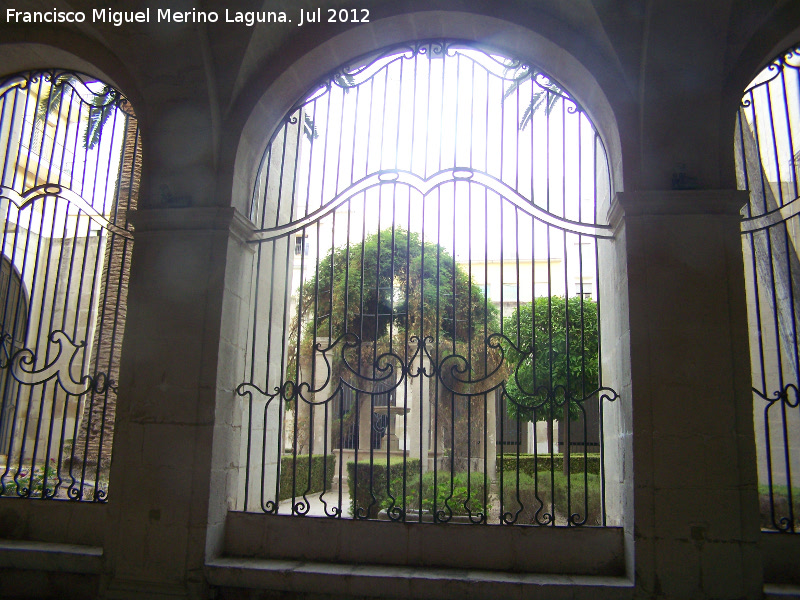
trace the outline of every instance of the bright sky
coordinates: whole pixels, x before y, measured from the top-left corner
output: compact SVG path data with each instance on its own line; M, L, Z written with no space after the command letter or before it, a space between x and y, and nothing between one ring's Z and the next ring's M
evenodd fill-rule
M3 217L35 232L51 237L69 237L86 234L87 229L100 229L99 225L78 214L91 212L107 216L111 210L120 163L120 152L124 137L125 115L119 110L107 121L99 144L87 152L83 147L83 135L91 92L76 84L77 91L67 85L58 119L52 116L44 129L45 139L41 141L43 124L36 119L37 100L45 95L39 93L40 84L34 84L27 90L9 89L0 102L0 107L8 116L15 110L16 119L4 118L0 135L0 157L3 166L2 184L23 194L38 182L48 181L69 188L86 202L83 206L76 202L37 201L36 205L19 213L13 206L6 217L6 202L3 206ZM104 84L92 81L88 86L90 91L99 92Z
M356 88L346 89L336 86L307 104L305 110L320 134L312 143L303 135L298 182L299 216L318 208L367 174L389 169L409 170L423 178L452 167L468 167L488 173L546 210L572 220L593 223L595 145L593 128L586 117L569 101L557 100L548 119L543 106L536 112L531 123L520 132L519 123L533 93L542 89L526 80L507 100L502 99L512 76L500 59L472 50L459 50L453 57L429 59L427 54L401 60L396 54L355 75ZM360 194L350 203L351 217L350 242L361 240L366 216L366 234L386 227L394 220L397 226L424 233L426 240L438 242L462 259L486 257L499 260L502 246L503 257L545 255L548 247L547 227L514 206L483 186L461 181L446 184L424 197L417 191L401 185L382 185ZM347 242L346 204L336 217L336 246ZM550 228L551 256L563 254L563 235ZM329 247L331 222L320 226L320 245Z

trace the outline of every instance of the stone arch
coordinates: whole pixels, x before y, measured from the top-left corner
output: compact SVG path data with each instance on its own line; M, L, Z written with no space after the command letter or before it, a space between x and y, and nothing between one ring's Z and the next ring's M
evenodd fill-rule
M620 125L630 128L617 116L615 107L625 102L624 87L618 74L600 63L585 46L585 39L578 40L563 27L565 38L577 52L573 53L552 41L556 37L490 16L454 11L408 12L364 24L324 41L301 56L271 82L265 84L253 76L253 86L261 84L262 93L253 91L240 95L231 114L239 115L242 122L231 128L240 135L228 139L229 148L221 154L231 157L229 163L222 165L222 175L229 171L232 184L232 206L246 215L251 185L270 135L291 105L330 71L358 57L389 45L429 38L448 38L476 42L505 54L529 61L557 78L582 106L598 129L608 154L613 186L616 191L622 191L626 180L631 181L635 176L635 162L632 157L624 163L632 165L631 174L623 174L623 153L632 155L633 145L623 148L622 139L635 139L630 130L623 136ZM582 52L583 61L577 58L578 52Z

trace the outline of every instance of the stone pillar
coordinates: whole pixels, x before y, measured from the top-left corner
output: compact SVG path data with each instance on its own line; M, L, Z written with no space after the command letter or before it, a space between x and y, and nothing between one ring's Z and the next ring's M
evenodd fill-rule
M126 328L121 361L113 461L110 484L114 500L109 502L105 551L110 575L103 585L105 598L172 597L206 597L203 569L206 545L212 539L219 550L225 515L228 509L227 481L235 476L231 457L239 448L233 385L243 369L243 349L233 347L239 322L237 310L224 290L232 285L226 276L228 254L244 255L245 221L229 208L174 208L143 210L135 215L136 239L131 274ZM230 377L219 377L221 363L230 369ZM211 458L213 447L224 450Z
M358 428L358 444L359 456L368 456L371 446L372 422L372 396L368 394L357 394Z
M410 458L420 459L423 473L428 471L428 456L430 444L430 378L422 374L417 377L409 379L410 401L408 406L410 409L407 420L407 449ZM415 373L420 369L424 369L427 373L431 371L430 359L422 351L410 366L410 370Z
M498 403L495 399L497 392L490 392L485 397L485 402L487 402L487 417L485 425L487 429L486 441L486 446L484 450L488 454L487 459L488 471L487 476L489 481L495 481L497 477L497 409Z
M619 193L611 218L617 225L617 238L604 251L623 267L610 275L601 264L606 282L603 311L604 382L616 387L622 397L605 413L607 464L616 462L618 473L605 475L615 481L623 503L629 569L635 569L638 593L644 597L760 598L762 574L757 542L759 533L756 469L739 210L748 197L746 192L726 190ZM612 359L618 365L615 373L604 368ZM605 326L611 312L611 326Z
M296 309L292 295L302 282L291 280L300 274L294 271L295 239L292 234L266 242L231 247L227 262L225 300L232 306L223 308L224 324L230 332L226 350L245 357L242 369L235 366L230 354L219 363L219 376L239 378L231 386L249 382L262 390L264 395L250 387L245 388L251 393L239 398L230 422L240 443L237 460L232 461L238 471L236 481L228 486L236 500L235 509L251 511L272 510L278 499L277 465L293 440L293 427L298 421L297 411L287 411L287 399L275 394L275 390L297 376L288 372L288 358L282 350L287 342L286 324L291 323ZM252 216L261 227L288 222L296 215L299 203L278 201L281 189L293 189L294 163L299 155L298 140L301 126L284 128L275 140L269 162L263 164L254 187L258 192L253 199ZM254 224L242 218L245 228L245 240L253 232ZM308 453L309 438L307 431L302 444ZM223 447L227 447L227 439L223 439Z

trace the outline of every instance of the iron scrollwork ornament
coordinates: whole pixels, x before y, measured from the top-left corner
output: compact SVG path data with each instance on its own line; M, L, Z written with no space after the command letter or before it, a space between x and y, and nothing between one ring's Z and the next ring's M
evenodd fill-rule
M55 379L63 390L67 393L74 396L81 396L90 391L100 394L104 393L108 390L116 391L115 383L105 372L99 372L94 375L85 375L76 380L73 374L77 367L75 363L79 352L85 349L85 340L76 344L64 330L54 330L48 337L49 342L58 346L58 350L56 356L40 369L36 369L37 357L33 350L22 348L0 362L0 368L8 368L15 380L24 385L34 386Z

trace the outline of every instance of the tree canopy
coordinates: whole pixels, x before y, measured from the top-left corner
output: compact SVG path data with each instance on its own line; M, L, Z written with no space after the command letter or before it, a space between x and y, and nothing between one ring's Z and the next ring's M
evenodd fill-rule
M524 421L540 421L561 416L565 399L569 398L570 419L578 419L582 412L580 402L598 388L599 372L598 327L598 313L596 301L579 297L552 296L536 298L534 302L522 305L504 320L504 331L513 343L503 342L506 359L511 370L506 386L509 415Z
M419 338L429 337L435 342L427 346L434 359L456 351L476 358L479 351L485 353L485 339L500 328L496 308L445 248L433 242L423 241L420 234L400 228L388 228L367 236L361 241L337 248L319 261L313 276L302 285L298 300L304 342L310 342L313 337L329 337L332 341L346 333L356 334L362 344L369 344L384 351L390 346L402 355L412 336ZM294 338L298 328L295 322Z

